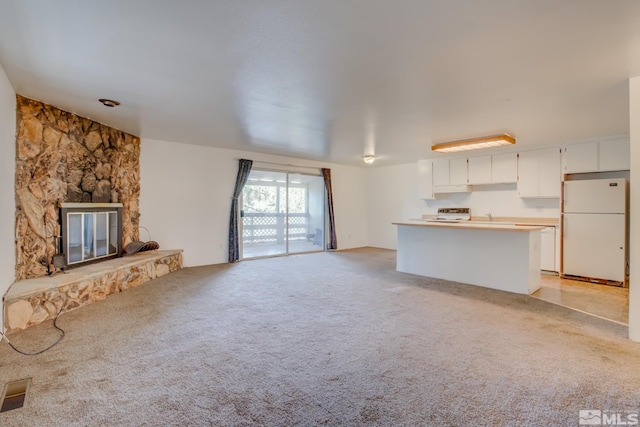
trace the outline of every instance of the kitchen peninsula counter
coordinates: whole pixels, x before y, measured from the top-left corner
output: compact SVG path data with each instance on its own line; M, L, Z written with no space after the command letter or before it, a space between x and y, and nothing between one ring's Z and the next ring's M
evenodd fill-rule
M493 217L490 221L485 214L484 216L473 216L470 221L465 221L470 224L478 223L501 224L524 225L530 225L550 227L552 226L559 227L559 218L555 217ZM437 215L422 215L422 218L410 221L426 221L435 219Z
M544 226L519 225L469 221L455 222L444 222L417 220L404 222L393 222L397 227L397 270L402 272L465 283L522 294L531 294L540 287L540 233Z

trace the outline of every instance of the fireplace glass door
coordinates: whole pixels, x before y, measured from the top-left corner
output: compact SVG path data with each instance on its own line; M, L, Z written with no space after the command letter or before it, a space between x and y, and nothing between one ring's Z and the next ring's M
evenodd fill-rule
M117 251L118 227L117 212L70 212L67 216L67 231L68 235L67 244L65 251L67 255L67 262L69 265L88 261L95 259L116 255Z

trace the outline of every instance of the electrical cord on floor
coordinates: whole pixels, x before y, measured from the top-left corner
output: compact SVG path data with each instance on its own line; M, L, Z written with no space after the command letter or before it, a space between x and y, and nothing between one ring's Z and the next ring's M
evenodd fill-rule
M58 318L61 313L64 306L67 300L65 299L54 319L53 324L54 328L55 328L61 332L61 336L52 344L44 349L36 352L29 352L23 351L15 347L4 333L4 332L0 331L0 335L4 338L12 349L21 354L29 356L39 355L49 350L55 346L63 339L65 335L65 331L58 326L57 323ZM0 341L2 339L0 336Z

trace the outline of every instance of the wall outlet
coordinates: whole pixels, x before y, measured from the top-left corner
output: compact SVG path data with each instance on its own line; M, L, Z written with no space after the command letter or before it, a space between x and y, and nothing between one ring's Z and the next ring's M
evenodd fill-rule
M544 209L544 207L542 206L536 206L536 210L538 213L542 213Z

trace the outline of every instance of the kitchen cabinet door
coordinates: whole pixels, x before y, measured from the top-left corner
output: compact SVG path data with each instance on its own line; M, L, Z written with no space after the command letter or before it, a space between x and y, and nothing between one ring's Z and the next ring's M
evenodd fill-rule
M468 160L468 183L472 185L477 184L490 184L492 181L492 160L491 156L481 156L477 157L470 157Z
M450 184L449 173L449 159L433 159L433 186L442 186Z
M586 143L569 145L564 148L564 173L573 173L594 172L598 171L598 142L592 142L590 143Z
M517 183L518 173L517 153L507 153L505 154L493 155L491 163L491 183Z
M418 179L417 183L418 197L420 199L434 199L433 182L433 160L418 160Z
M518 195L521 198L560 198L561 179L560 162L560 151L557 147L547 149L522 152L518 154L518 181L517 185Z
M467 158L457 158L455 159L450 159L449 163L449 167L450 185L467 185L468 181L467 166Z
M600 171L607 171L630 170L630 147L629 140L625 139L620 140L599 142L598 169Z
M555 227L547 227L541 231L541 247L540 251L541 259L541 270L550 271L557 271L555 263L556 258L555 249L556 238L555 237Z
M559 198L561 190L561 175L560 152L559 148L549 148L551 149L538 150L539 186L539 192L538 197L545 198Z
M539 191L539 182L538 159L537 151L530 151L526 152L518 153L518 172L517 191L520 198L538 197Z

